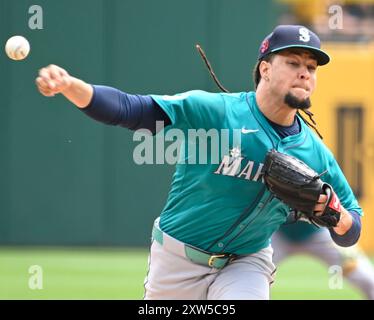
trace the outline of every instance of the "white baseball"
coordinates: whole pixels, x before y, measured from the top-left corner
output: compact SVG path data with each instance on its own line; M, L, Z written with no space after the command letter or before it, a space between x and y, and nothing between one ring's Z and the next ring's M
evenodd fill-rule
M25 59L28 55L30 51L30 45L27 39L22 36L14 36L10 38L9 38L5 46L5 51L9 58L13 59L14 60L21 60Z

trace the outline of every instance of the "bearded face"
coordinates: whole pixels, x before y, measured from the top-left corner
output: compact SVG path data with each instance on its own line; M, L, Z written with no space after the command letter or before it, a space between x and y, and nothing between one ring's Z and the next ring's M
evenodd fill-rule
M299 109L304 110L309 109L311 106L311 101L309 97L304 99L296 98L298 97L294 96L291 92L289 92L285 95L284 99L284 103L290 107L295 109Z

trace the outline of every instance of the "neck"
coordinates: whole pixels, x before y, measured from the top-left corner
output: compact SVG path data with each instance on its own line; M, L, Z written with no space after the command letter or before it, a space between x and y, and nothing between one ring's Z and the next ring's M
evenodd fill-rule
M260 83L256 91L256 101L258 106L261 111L268 119L277 124L284 126L290 126L293 124L297 110L288 106L284 102L284 97L280 97L273 94L270 90L266 88Z

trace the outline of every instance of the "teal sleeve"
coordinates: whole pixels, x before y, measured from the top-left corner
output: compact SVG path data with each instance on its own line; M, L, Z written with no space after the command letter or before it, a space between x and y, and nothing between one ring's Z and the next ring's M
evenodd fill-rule
M204 128L202 129L220 128L223 122L225 115L225 103L221 94L217 93L210 93L198 90L196 90L170 96L151 95L152 99L163 109L170 119L172 123L170 127L182 129L191 129L189 128L197 129Z
M326 176L323 180L331 185L339 198L342 205L345 209L349 211L353 211L357 212L361 216L363 216L363 212L361 207L360 207L356 198L348 182L336 160L334 158L332 153L329 158L329 167Z

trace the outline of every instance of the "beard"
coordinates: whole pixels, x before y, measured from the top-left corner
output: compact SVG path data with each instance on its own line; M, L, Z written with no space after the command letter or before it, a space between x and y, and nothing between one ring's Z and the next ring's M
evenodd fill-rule
M290 92L285 95L284 102L286 104L290 107L296 109L300 109L305 110L310 108L311 106L311 101L309 97L305 99L299 99L295 96L290 93Z

